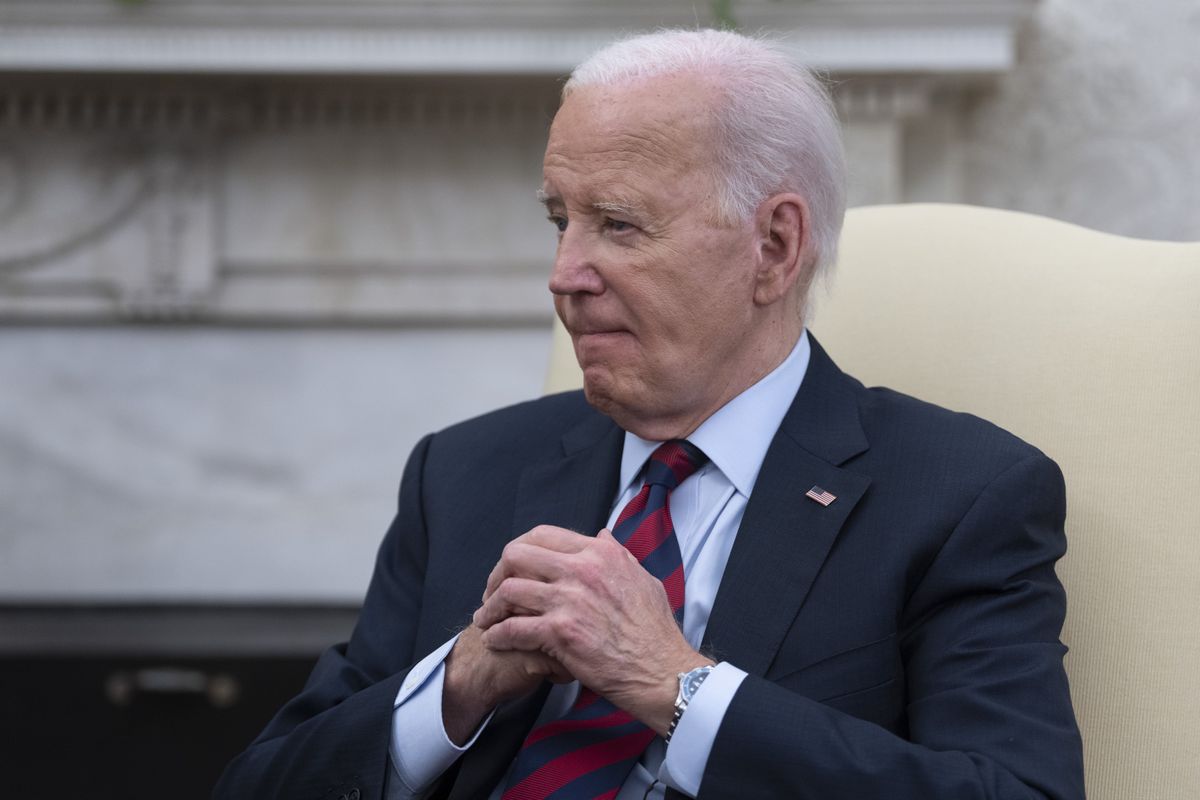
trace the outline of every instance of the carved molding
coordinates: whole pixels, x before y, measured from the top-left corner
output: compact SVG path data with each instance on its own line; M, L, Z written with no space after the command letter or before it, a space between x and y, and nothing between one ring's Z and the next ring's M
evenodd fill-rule
M931 107L938 82L927 78L901 79L883 77L872 79L864 78L841 82L835 86L834 97L839 113L844 120L886 119L898 122L923 114Z
M712 23L706 4L645 0L544 0L520 2L417 2L413 0L358 0L354 2L171 2L161 0L130 9L109 1L10 0L0 32L0 69L19 71L82 71L310 74L563 74L598 47L626 31ZM863 73L880 71L996 72L1012 65L1014 30L1031 12L1037 0L741 0L736 10L746 29L787 31L787 41L813 66L838 72Z
M500 25L540 28L574 27L589 28L612 26L614 19L627 20L631 26L674 20L694 25L711 22L709 4L675 0L519 0L237 0L144 0L136 5L118 0L6 0L2 20L15 23L69 24L146 24L188 27L211 25L302 25L326 27L335 23L364 26L494 27ZM975 20L999 22L1028 11L1037 0L735 0L735 17L746 25L768 17L799 23L828 24L875 19L892 24Z
M366 81L313 81L259 80L252 84L228 80L157 80L155 87L130 79L102 83L95 80L71 81L39 80L10 80L0 90L0 129L43 129L88 132L117 131L164 135L206 135L238 129L273 129L323 125L363 127L400 125L501 128L549 120L557 106L557 87L552 80L540 80L531 85L466 86L456 83L441 88L408 80ZM0 182L0 221L12 190L12 184ZM0 144L0 178L12 169Z
M267 202L295 204L337 175L312 176L313 159L339 162L354 141L381 151L380 171L400 170L404 153L451 147L443 162L471 159L438 182L396 191L435 192L443 215L488 213L469 203L493 201L474 196L473 183L514 182L502 155L482 160L471 141L531 142L536 149L557 102L555 81L513 79L491 81L418 81L416 79L294 81L274 77L248 83L204 78L159 79L149 86L134 79L100 81L41 78L13 81L0 93L0 320L151 320L152 321L526 323L549 319L544 277L551 251L503 248L471 257L452 247L444 253L410 246L401 238L371 245L388 256L287 248L284 255L268 243L245 249L222 222L229 209L227 156L247 141L262 141L296 177L263 196ZM925 77L862 77L839 83L835 96L843 117L851 124L899 126L925 109L936 82ZM37 148L49 136L68 149L41 156L71 174L75 186L65 196L90 199L64 216L44 197L38 210L22 209L30 189L48 181L22 162L21 149ZM872 158L887 153L887 163L876 163L858 193L876 201L896 193L894 183L878 176L899 175L893 150L871 148ZM314 217L314 199L294 211L312 223L347 229L354 209L336 208L332 219ZM528 186L513 184L513 193L529 192L537 177L530 172ZM537 226L538 215L531 211L526 225Z
M193 314L205 304L214 273L209 159L201 147L131 138L107 137L81 146L79 138L57 134L59 146L36 157L29 155L35 144L11 146L0 163L0 173L8 173L16 188L0 199L0 316L15 319L53 317L82 318L176 318Z
M22 201L22 197L28 190L27 182L29 178L22 169L17 154L13 149L16 145L11 141L0 140L0 226L16 212ZM0 254L0 262L4 258Z
M123 316L135 318L187 318L202 314L207 306L216 273L213 213L214 198L211 183L211 158L205 146L195 148L159 147L150 154L148 162L156 199L148 210L146 272L141 281L125 288L120 301L120 311Z
M550 316L544 285L551 247L539 248L537 215L512 213L510 200L536 183L536 156L526 145L539 142L557 104L558 76L622 31L663 25L695 25L694 4L660 0L462 0L434 3L421 0L152 0L131 7L106 0L9 0L0 17L0 170L0 320L192 320L251 322L533 322ZM735 10L747 29L780 29L803 59L832 73L838 106L855 140L873 160L854 195L867 202L900 195L902 126L929 110L931 98L957 94L1012 65L1014 31L1035 0L740 0ZM66 188L60 171L82 163L77 149L89 142L108 173L79 168ZM20 153L43 147L41 168L25 164ZM56 192L55 199L28 205L38 192ZM78 209L70 203L81 196L95 199ZM464 231L444 222L463 216Z
M79 163L79 194L67 208L37 195L38 176L29 175L30 166L21 156L20 146L10 139L0 145L0 230L4 234L0 241L0 278L8 278L40 267L75 253L128 221L145 202L151 193L149 176L139 169L122 148L88 149ZM31 217L43 216L47 224L33 227L27 223ZM55 215L54 224L50 224L49 215ZM39 204L41 209L30 209Z
M547 124L558 104L556 82L541 80L524 85L507 82L497 86L433 88L409 81L373 86L350 81L299 86L277 81L226 87L219 81L206 88L188 85L152 89L132 83L84 86L42 81L30 83L11 82L0 93L0 129L45 129L83 132L122 131L164 136L208 136L240 129L265 130L323 126L396 129L403 126L502 129ZM847 117L906 118L926 112L934 97L954 92L942 77L881 75L836 80L833 95L840 113ZM0 146L0 224L17 185L11 156Z
M403 30L273 31L211 30L173 31L134 29L97 30L86 27L42 28L13 26L0 33L0 69L15 71L57 71L234 74L354 74L423 75L467 73L561 75L622 32L616 29L589 32L467 31ZM878 71L989 73L999 72L1013 65L1013 29L1006 25L948 27L938 25L893 29L879 26L797 30L786 36L786 43L803 60L817 68L840 73L869 73Z
M220 121L218 109L219 96L210 91L205 92L183 89L156 89L146 86L126 86L124 82L102 86L94 81L71 82L20 81L9 78L0 89L0 129L23 128L61 129L89 131L117 130L174 131L204 131Z

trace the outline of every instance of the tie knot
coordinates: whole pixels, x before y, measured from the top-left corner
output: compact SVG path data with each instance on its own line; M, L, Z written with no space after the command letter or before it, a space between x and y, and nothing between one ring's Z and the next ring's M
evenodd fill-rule
M645 483L663 486L669 491L673 489L708 462L708 457L698 448L686 440L672 440L662 444L652 453L646 467Z

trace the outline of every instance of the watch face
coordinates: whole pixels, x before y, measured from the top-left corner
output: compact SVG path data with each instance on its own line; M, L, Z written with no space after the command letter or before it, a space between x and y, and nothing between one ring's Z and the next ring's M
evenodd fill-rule
M693 670L685 675L681 687L683 697L690 701L711 670L702 668Z

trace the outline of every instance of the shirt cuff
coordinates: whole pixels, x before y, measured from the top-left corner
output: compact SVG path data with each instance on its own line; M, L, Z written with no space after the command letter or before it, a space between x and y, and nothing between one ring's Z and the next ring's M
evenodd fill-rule
M444 661L458 639L456 635L410 669L395 699L392 721L392 734L389 750L395 774L408 790L416 795L423 792L464 752L472 746L491 718L491 714L483 721L470 740L461 747L454 744L446 734L442 714L442 700L444 677Z
M747 673L727 663L718 664L703 682L683 713L667 747L666 754L659 771L659 780L690 797L697 795L717 731L736 692Z

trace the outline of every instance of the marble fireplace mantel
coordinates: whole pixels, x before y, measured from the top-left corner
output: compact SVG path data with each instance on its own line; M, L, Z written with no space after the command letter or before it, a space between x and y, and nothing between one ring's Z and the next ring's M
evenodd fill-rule
M543 287L546 253L540 218L511 197L528 194L537 176L539 151L561 76L596 47L627 30L706 22L705 2L544 0L452 2L405 0L123 0L10 0L0 12L0 279L0 320L140 320L228 322L361 322L531 324L549 318ZM801 57L832 76L852 161L852 205L906 199L905 129L914 118L950 120L923 131L926 138L953 126L954 109L1014 63L1016 32L1035 0L741 0L734 9L746 30L778 30ZM951 186L956 166L929 147L921 179ZM467 236L445 222L465 211L479 223Z

